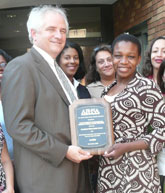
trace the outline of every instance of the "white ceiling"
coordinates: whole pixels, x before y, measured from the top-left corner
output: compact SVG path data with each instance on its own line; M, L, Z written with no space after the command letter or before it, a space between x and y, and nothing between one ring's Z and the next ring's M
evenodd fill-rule
M42 4L55 4L60 5L58 4L63 5L83 5L87 4L85 5L94 4L112 4L116 2L118 0L0 0L0 9L8 8L21 7L30 6L34 6Z

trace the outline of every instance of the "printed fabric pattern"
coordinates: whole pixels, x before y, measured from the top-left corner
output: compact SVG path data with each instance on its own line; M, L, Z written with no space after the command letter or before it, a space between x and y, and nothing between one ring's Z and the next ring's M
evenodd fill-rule
M6 185L6 178L5 174L1 160L1 156L4 142L4 137L3 132L1 126L0 128L0 191L1 193L4 189L5 191Z
M126 153L122 156L115 160L111 160L102 156L100 158L98 176L98 193L157 193L161 192L160 187L160 182L157 165L156 159L156 155L160 152L165 142L165 104L163 100L163 97L159 89L153 81L143 77L137 72L134 78L123 91L115 97L114 102L111 103L114 130L115 138L115 143L120 143L136 141L136 140L141 139L145 140L149 146L149 150L140 150ZM152 132L148 130L149 127L152 128Z

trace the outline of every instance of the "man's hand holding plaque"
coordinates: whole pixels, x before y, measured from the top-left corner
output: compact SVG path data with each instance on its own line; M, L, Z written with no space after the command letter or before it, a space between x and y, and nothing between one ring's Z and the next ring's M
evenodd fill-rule
M69 107L70 117L71 134L72 140L72 145L78 146L83 149L89 152L93 155L99 155L104 154L104 151L106 151L107 147L112 146L114 143L113 125L112 120L112 116L110 104L103 99L103 98L98 99L92 98L94 99L81 99L74 101L74 103Z

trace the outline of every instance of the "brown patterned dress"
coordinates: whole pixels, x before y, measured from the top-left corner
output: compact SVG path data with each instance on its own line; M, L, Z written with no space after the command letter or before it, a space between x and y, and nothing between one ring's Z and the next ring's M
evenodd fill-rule
M139 139L143 139L147 142L149 146L149 150L140 150L126 153L122 156L115 160L110 160L109 158L101 157L100 158L98 176L98 193L160 193L160 182L156 160L156 156L161 149L165 142L165 105L162 94L153 81L142 77L139 73L136 73L135 77L120 94L117 95L112 103L111 102L113 117L113 121L115 137L115 143L121 143L134 141ZM148 129L150 126L153 130L149 132Z

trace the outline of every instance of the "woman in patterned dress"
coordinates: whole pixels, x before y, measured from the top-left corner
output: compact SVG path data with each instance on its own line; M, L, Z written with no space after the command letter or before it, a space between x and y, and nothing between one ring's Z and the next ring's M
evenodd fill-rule
M14 193L13 171L12 162L11 162L7 148L7 147L1 126L0 127L0 193Z
M160 152L165 141L165 104L160 90L153 81L143 77L135 70L140 61L141 57L141 45L137 38L128 34L122 34L115 39L112 45L113 62L116 73L116 80L105 94L105 99L111 103L111 105L113 116L113 122L115 138L115 144L106 151L103 156L101 156L99 164L98 189L99 193L160 193L160 182L157 165L155 157ZM153 128L152 132L148 133L148 129L150 126Z

